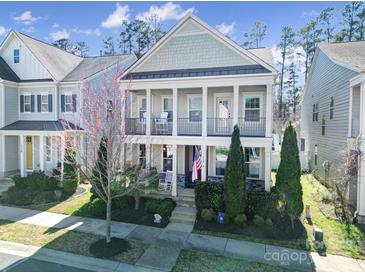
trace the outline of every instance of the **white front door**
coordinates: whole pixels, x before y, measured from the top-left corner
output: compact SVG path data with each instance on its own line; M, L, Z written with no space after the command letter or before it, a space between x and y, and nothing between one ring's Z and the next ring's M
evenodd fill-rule
M226 133L231 131L231 112L232 99L229 97L219 97L217 98L216 107L217 105L216 114L216 131L222 133Z

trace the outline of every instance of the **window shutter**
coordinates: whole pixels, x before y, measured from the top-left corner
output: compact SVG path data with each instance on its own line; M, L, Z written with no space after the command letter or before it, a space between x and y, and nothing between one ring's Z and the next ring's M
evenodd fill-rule
M37 106L38 112L41 112L41 95L37 95Z
M24 95L21 95L20 98L20 112L24 112Z
M52 94L49 94L48 97L48 112L52 112L53 110L53 103L52 96L53 98Z
M72 110L73 112L77 112L77 95L73 94L75 95L72 95Z
M35 96L33 95L31 95L31 112L35 112Z
M65 112L65 95L61 95L61 112Z

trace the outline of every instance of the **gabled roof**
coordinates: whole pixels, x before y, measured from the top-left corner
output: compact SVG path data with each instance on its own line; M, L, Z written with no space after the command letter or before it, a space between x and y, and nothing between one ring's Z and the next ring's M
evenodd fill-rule
M19 82L20 80L18 76L16 74L9 66L1 56L0 58L0 79L1 79L14 82Z
M80 64L61 81L64 82L70 82L83 80L92 76L119 63L122 66L124 66L124 62L131 58L135 57L133 55L125 54L123 55L111 56L89 57L84 58ZM121 67L120 69L126 70L129 67Z
M72 123L62 119L55 121L35 121L29 120L27 121L23 120L17 121L2 128L0 128L0 131L55 131L76 130L81 130L83 129L79 127Z
M14 33L28 48L32 53L39 61L49 72L53 76L56 81L60 81L68 74L78 65L79 65L83 58L67 52L63 50L19 32L14 31Z
M133 65L123 74L123 77L127 76L131 72L135 71L146 60L153 54L167 41L171 38L173 34L179 30L189 19L194 21L220 41L230 48L238 53L242 56L263 67L270 72L276 74L276 70L271 64L267 62L269 60L264 60L259 57L254 53L250 51L243 48L227 37L215 29L210 26L192 13L189 13L184 17L169 31L148 51ZM264 55L267 57L267 54Z
M258 48L256 49L248 49L248 51L255 55L262 60L271 66L274 67L274 62L272 53L272 49L270 48Z
M343 42L339 43L323 44L319 45L319 49L321 49L331 60L339 65L352 69L356 71L365 71L365 41L355 41L353 42Z

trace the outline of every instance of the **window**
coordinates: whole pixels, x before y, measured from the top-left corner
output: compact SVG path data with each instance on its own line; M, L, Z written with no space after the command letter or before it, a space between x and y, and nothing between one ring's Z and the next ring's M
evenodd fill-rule
M303 138L301 138L301 151L305 151L305 139Z
M315 144L314 151L314 163L317 167L318 161L318 149L317 144Z
M173 99L169 97L165 97L164 99L163 97L163 111L168 113L168 117L167 117L168 119L172 119L173 113Z
M202 121L202 97L198 96L191 96L193 97L189 97L189 121L191 122L198 121Z
M46 136L45 140L46 146L45 150L46 154L46 160L47 162L51 162L52 158L52 151L51 147L52 149L51 143L52 145L52 141L51 137L47 136Z
M147 168L146 167L146 145L144 144L140 144L139 147L139 166L143 169Z
M14 49L13 53L14 59L14 63L19 63L20 61L20 50L18 49Z
M73 107L72 96L73 95L65 95L65 112L72 112Z
M259 178L260 176L260 148L245 148L245 160L246 170L245 168L246 176L248 177L255 178Z
M24 95L24 112L31 112L31 95Z
M317 104L313 104L313 110L312 121L318 121L318 102Z
M41 95L41 112L48 112L48 95Z
M334 119L333 118L334 110L334 99L335 98L331 97L330 106L330 120Z
M246 96L245 99L245 121L260 121L260 97L254 96Z
M168 145L163 145L163 171L166 172L167 170L172 171L172 167L173 155L172 146Z
M144 113L146 113L146 98L140 98L139 101L138 112L139 110L139 117L140 119L144 118L143 115L144 117Z
M215 169L216 176L224 176L225 166L226 168L226 162L228 157L228 153L229 149L227 147L221 146L217 146L216 149Z
M322 136L325 136L325 119L323 116L322 121Z

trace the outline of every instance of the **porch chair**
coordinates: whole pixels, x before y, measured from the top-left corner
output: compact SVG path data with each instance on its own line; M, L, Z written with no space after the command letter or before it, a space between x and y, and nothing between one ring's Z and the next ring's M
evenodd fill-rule
M168 112L163 112L160 114L160 118L156 118L154 119L155 129L158 134L167 134L169 129L168 126Z
M159 190L168 191L172 190L171 189L171 187L173 176L173 172L168 170L167 170L165 174L165 178L163 179L159 179Z

